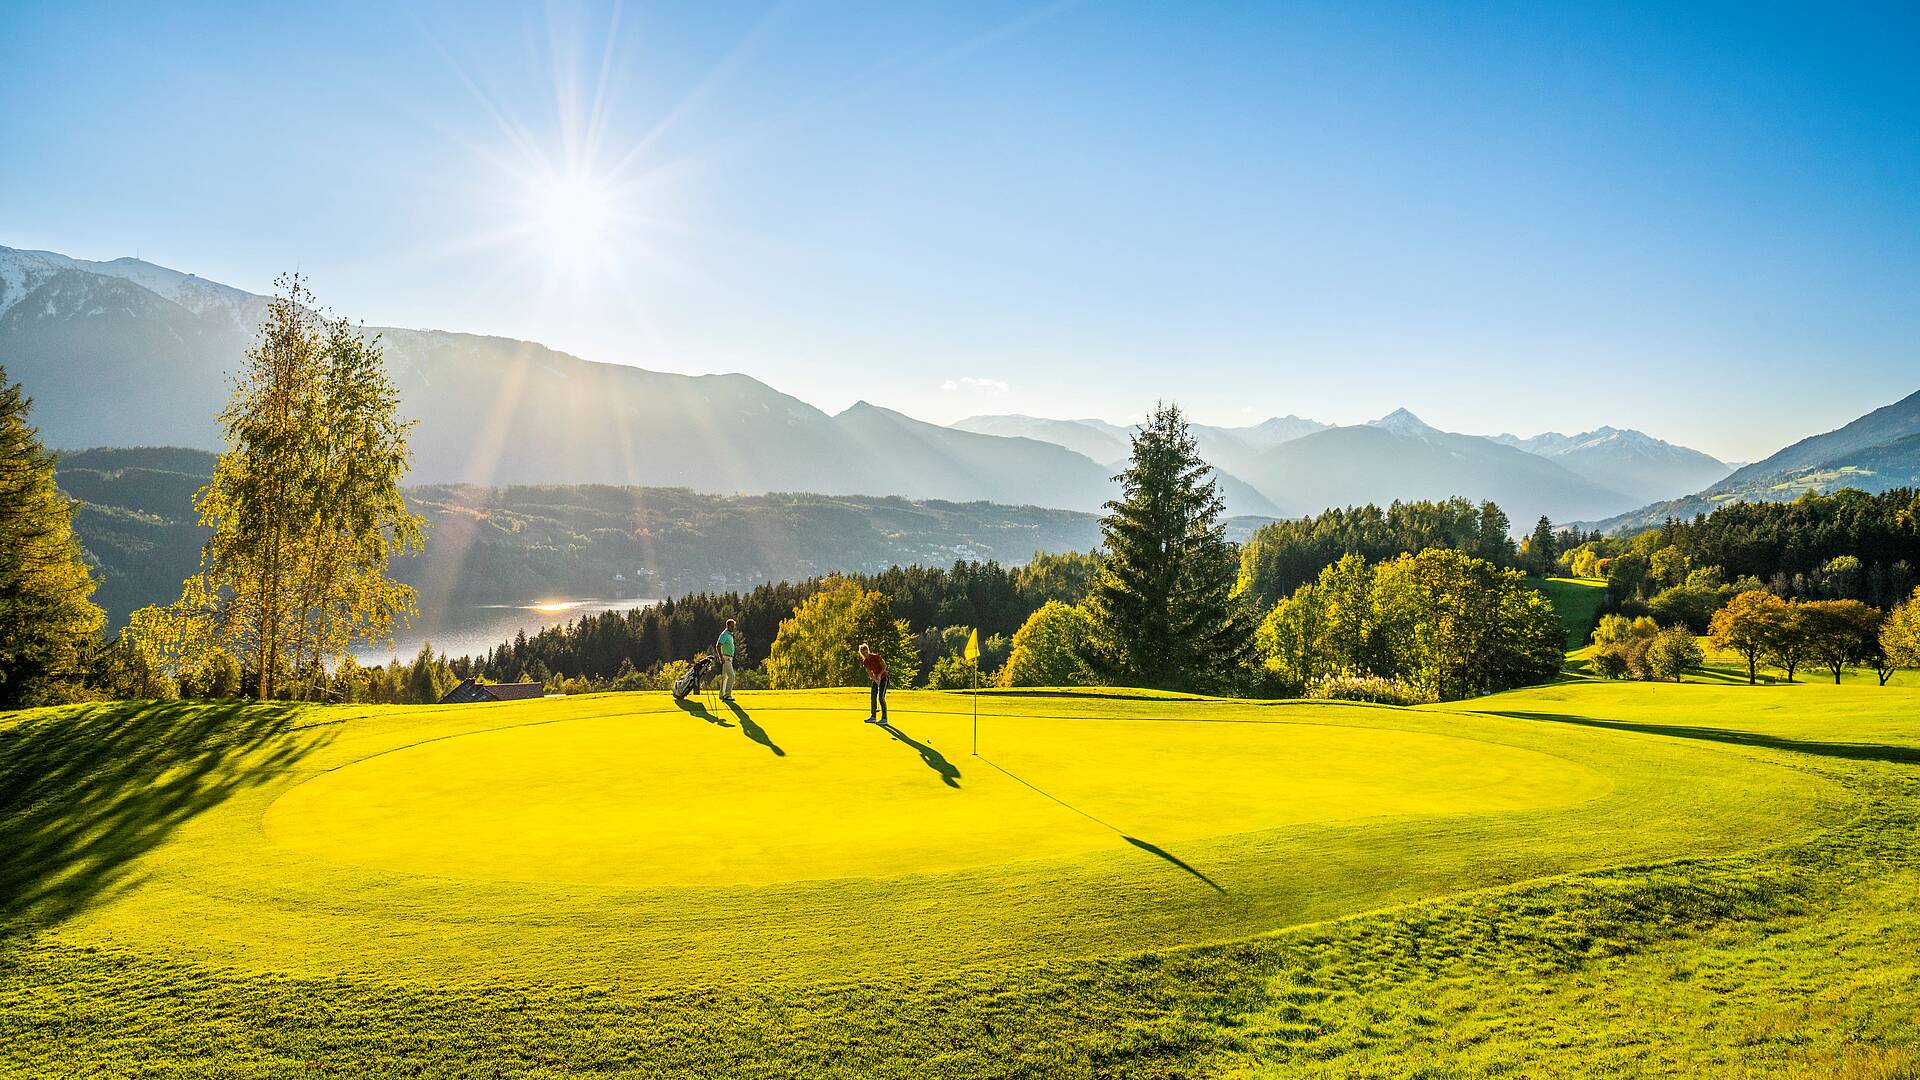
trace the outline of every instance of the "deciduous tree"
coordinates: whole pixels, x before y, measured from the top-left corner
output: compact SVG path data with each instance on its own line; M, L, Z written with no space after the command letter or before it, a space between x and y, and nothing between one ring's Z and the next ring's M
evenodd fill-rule
M796 607L791 617L780 623L767 660L772 687L782 689L858 686L867 681L856 649L863 642L881 653L887 664L893 685L910 686L918 670L917 647L907 622L894 618L889 597L843 577L833 576L824 580L819 590Z
M394 621L413 612L413 591L387 576L389 557L418 551L424 542L423 521L407 509L398 487L408 468L408 423L397 416L398 397L377 343L345 320L323 316L297 274L283 277L221 417L228 445L196 503L202 524L213 531L203 548L201 570L170 609L137 612L128 630L144 651L176 671L196 669L204 652L217 647L243 659L260 698L273 697L294 681L301 693L322 687L326 663L344 657L352 643L389 640Z
M1713 615L1710 625L1710 640L1715 648L1738 653L1747 664L1750 685L1757 682L1757 669L1763 656L1768 655L1769 643L1778 632L1787 615L1787 602L1770 592L1756 589L1738 593L1721 609Z
M1895 668L1920 668L1920 588L1916 588L1912 596L1894 608L1883 623L1879 636L1880 652L1884 658L1880 673L1880 681L1883 686Z
M1836 685L1840 683L1843 670L1868 659L1878 644L1882 612L1857 600L1843 599L1806 602L1798 605L1808 660L1829 670Z
M1001 672L1001 683L1006 686L1061 686L1087 683L1092 680L1082 660L1093 633L1092 621L1083 608L1049 600L1013 634L1011 654Z
M1646 664L1651 678L1678 682L1685 671L1700 666L1705 656L1694 634L1684 627L1676 626L1660 632L1648 643L1646 651Z

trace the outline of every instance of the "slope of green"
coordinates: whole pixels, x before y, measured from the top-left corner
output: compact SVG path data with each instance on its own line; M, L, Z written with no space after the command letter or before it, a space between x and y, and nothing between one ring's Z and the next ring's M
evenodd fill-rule
M739 713L618 695L463 708L103 706L0 718L0 1070L26 1075L364 1073L552 1075L576 1072L891 1075L1189 1075L1244 1070L1283 1075L1903 1075L1920 1045L1910 1020L1920 995L1912 898L1920 693L1899 689L1575 683L1424 709L1085 695L983 695L981 758L970 757L965 697L899 694L895 734L861 724L861 694L743 694Z
M1566 630L1567 648L1571 652L1587 645L1607 595L1605 578L1552 577L1547 579L1529 578L1528 583L1545 594L1553 605Z

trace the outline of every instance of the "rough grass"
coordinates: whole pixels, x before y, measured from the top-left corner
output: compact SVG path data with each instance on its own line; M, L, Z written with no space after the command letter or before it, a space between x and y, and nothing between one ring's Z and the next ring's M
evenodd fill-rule
M1504 752L1539 752L1607 777L1611 791L1573 805L1282 824L1250 833L1112 849L893 878L876 887L839 882L675 889L636 908L628 887L546 893L547 905L502 906L502 885L342 866L322 881L301 880L259 827L280 792L397 744L488 729L487 710L103 710L26 715L0 741L1 826L8 937L0 947L0 1068L19 1074L666 1075L1199 1075L1229 1072L1326 1076L1696 1075L1913 1076L1920 989L1912 895L1920 696L1898 689L1571 684L1422 710L1032 697L993 701L997 733L1063 745L1191 724L1363 727L1399 736L1461 735ZM987 797L980 763L943 749L960 789L911 746L881 742L943 791ZM901 695L938 749L964 699ZM1249 758L1234 741L1215 770L1259 770L1276 791L1302 763ZM804 751L797 715L777 731L770 699L745 706L791 757ZM690 728L780 761L748 732ZM666 924L624 929L598 917L625 911ZM627 698L541 704L586 715ZM1018 898L1017 918L1049 925L1021 933L996 908ZM860 917L832 919L834 896ZM534 942L504 950L493 933ZM828 948L808 947L807 922Z

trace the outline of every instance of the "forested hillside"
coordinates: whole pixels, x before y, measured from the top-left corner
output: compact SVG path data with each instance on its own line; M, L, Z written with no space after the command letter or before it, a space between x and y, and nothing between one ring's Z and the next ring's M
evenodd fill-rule
M408 502L429 522L427 554L395 561L396 576L420 589L423 606L523 602L550 596L662 596L810 578L837 571L873 572L895 565L948 565L961 558L1021 563L1038 551L1089 550L1099 543L1098 520L1090 514L1037 508L890 498L796 494L720 497L678 489L583 485L494 488L431 485L407 489ZM75 525L101 584L95 597L116 627L137 607L173 599L197 565L204 532L197 524L192 498L212 473L213 454L176 448L89 449L62 455L57 474L61 488L80 502ZM1232 534L1245 537L1261 519L1233 521Z

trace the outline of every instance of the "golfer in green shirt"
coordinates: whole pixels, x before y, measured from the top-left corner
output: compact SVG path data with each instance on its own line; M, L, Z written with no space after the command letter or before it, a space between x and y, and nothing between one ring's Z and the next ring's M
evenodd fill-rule
M734 619L727 619L723 630L716 641L716 651L720 658L722 667L720 697L722 701L731 702L734 682L734 658L736 649L735 624Z

